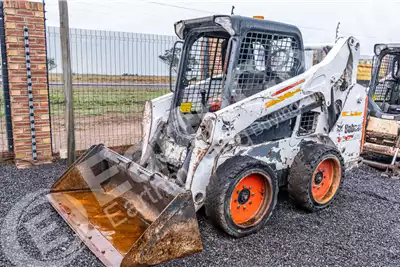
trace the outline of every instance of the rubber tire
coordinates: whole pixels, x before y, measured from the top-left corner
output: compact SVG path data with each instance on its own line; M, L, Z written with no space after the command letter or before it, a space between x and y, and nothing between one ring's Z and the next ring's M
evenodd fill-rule
M302 146L299 152L296 156L292 165L289 170L288 181L288 192L296 206L310 212L314 212L328 207L334 200L341 188L343 181L345 171L343 158L338 150L336 149L319 144L313 143L307 143ZM333 156L339 159L341 170L341 178L338 189L333 197L329 202L322 204L317 203L314 199L311 192L311 185L312 179L315 169L322 160L329 156Z
M215 173L211 177L210 182L206 190L205 211L207 216L215 226L226 232L227 234L237 238L252 234L262 229L270 217L276 205L279 188L276 176L269 166L255 159L250 157L236 156L225 161L222 165L218 167ZM237 180L241 178L243 174L254 169L271 177L272 190L273 194L271 204L264 217L259 223L248 228L242 228L236 225L232 220L229 214L230 201L231 193L233 190Z

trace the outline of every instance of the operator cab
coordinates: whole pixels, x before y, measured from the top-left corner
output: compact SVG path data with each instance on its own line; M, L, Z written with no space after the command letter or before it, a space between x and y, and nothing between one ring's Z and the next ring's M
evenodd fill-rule
M202 18L180 21L175 24L175 30L178 37L184 41L178 69L175 92L170 121L174 128L170 130L183 138L195 134L206 112L214 112L253 95L304 72L304 54L302 36L300 30L294 26L270 21L238 16L212 16Z
M387 119L393 119L400 120L400 44L377 44L375 47L375 55L372 72L369 94L369 106L370 114L375 117Z

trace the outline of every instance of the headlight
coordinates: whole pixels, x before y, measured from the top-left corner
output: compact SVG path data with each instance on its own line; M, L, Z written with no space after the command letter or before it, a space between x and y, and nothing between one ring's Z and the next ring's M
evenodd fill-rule
M216 18L215 16L214 22L218 24L224 28L231 36L235 35L235 32L232 26L232 24L231 20L229 16L217 16Z
M184 36L183 35L185 27L184 22L182 21L178 21L180 22L176 22L174 26L175 28L175 32L177 36L181 39L183 39Z
M200 135L201 139L207 143L211 143L213 138L215 122L215 117L211 116L207 117L204 118L199 128L200 128Z
M376 44L374 48L374 52L376 56L379 56L383 50L387 48L387 45L383 44Z

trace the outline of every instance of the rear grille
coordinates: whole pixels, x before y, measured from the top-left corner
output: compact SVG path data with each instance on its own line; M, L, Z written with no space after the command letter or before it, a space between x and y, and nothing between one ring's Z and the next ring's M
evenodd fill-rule
M320 113L311 111L303 114L302 114L301 118L300 125L298 133L299 136L303 136L315 133L318 118L319 114Z

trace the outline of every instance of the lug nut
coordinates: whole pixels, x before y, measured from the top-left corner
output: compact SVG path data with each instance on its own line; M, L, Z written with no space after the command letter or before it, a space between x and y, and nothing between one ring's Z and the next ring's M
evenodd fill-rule
M243 206L243 209L246 209L246 206Z
M250 201L249 203L251 206L252 202L252 201Z
M235 199L234 202L237 202L237 199Z
M239 210L241 206L239 205L237 207Z
M249 188L251 191L252 187L252 186L250 186Z
M256 194L254 192L250 195L254 196Z
M247 186L243 185L243 188L246 189L246 187Z

